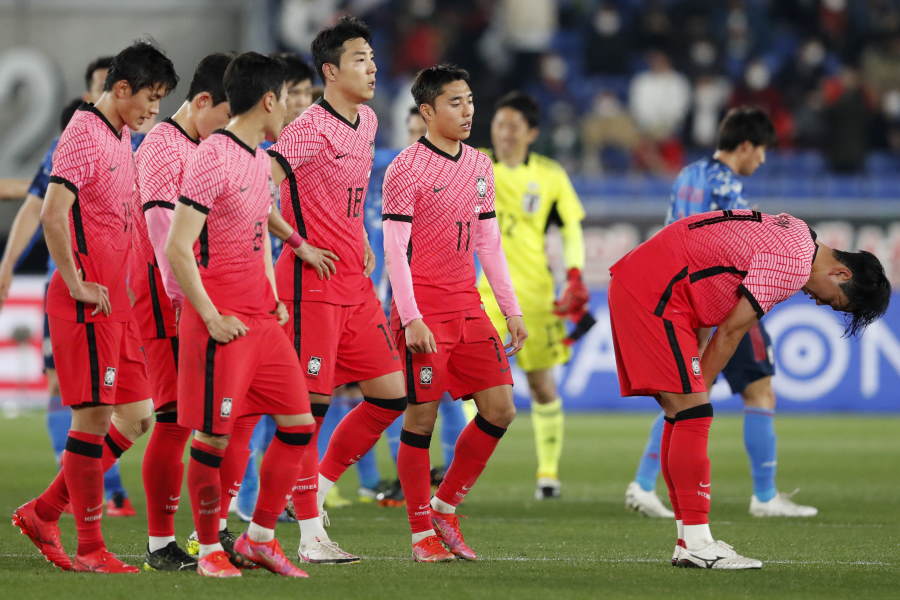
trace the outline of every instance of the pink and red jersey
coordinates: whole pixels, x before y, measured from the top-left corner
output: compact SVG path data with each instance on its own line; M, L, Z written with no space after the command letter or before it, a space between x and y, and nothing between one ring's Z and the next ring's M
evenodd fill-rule
M473 255L478 239L479 221L495 219L493 170L491 160L484 154L465 144L460 144L459 154L452 156L440 150L423 137L396 157L386 172L383 191L383 220L411 223L411 232L407 253L416 305L423 317L451 316L472 311L481 311L481 298L475 286L476 276ZM404 324L408 321L408 315L398 315L397 303L392 303L392 324L396 327L401 317Z
M804 221L787 214L771 215L749 210L727 210L699 214L681 219L669 225L625 256L610 269L612 276L645 308L661 316L667 311L692 313L698 327L710 327L720 324L735 306L741 295L746 296L761 317L776 304L785 300L803 287L809 278L817 249L815 234Z
M93 308L72 299L67 286L57 271L52 276L47 295L47 313L56 317L77 322L91 322L100 320L125 321L131 319L131 309L126 290L126 282L132 247L132 212L135 200L135 171L129 131L124 125L119 131L91 104L83 104L76 112L62 134L54 155L50 182L64 185L77 197L69 213L70 234L75 265L82 272L84 280L101 284L108 288L112 312L108 317L101 314L92 317Z
M364 202L373 160L377 119L373 110L364 105L360 105L356 122L350 123L336 112L326 100L322 99L310 107L284 129L269 153L278 161L287 175L280 188L281 212L285 219L313 246L330 250L339 256L335 273L330 280L320 280L313 269L298 260L293 252L282 252L275 267L279 298L347 305L359 304L374 293L371 280L364 276L365 245Z
M136 297L134 309L144 339L172 337L176 335L175 312L164 285L155 250L148 231L148 211L164 210L171 215L179 196L184 172L188 159L197 148L199 141L190 137L173 119L167 119L157 125L149 132L135 155L139 195L136 208L134 265L131 285Z
M195 246L195 253L203 284L212 302L221 313L254 316L268 315L274 311L276 303L270 283L265 274L264 247L269 212L272 206L270 157L263 150L251 148L227 130L219 130L201 143L187 162L179 201L207 215L206 223Z

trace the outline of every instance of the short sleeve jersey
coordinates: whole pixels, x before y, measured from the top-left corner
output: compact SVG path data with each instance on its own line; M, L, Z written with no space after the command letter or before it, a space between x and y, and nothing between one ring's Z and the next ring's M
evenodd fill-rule
M666 227L618 261L611 269L614 281L620 283L647 309L662 317L668 314L690 312L695 326L711 327L721 323L738 302L741 294L747 298L761 317L776 304L785 300L803 287L809 278L817 249L815 234L804 221L787 214L771 215L748 210L710 212L683 218Z
M164 287L148 232L144 212L155 207L173 211L181 188L184 170L188 159L197 148L199 141L191 137L172 119L166 119L154 127L147 135L135 156L139 195L136 208L134 267L131 285L136 297L134 309L144 339L172 337L176 334L174 309Z
M229 131L219 129L202 142L187 161L179 201L205 214L208 218L194 248L203 284L213 304L224 314L255 316L269 315L274 311L276 302L270 283L265 274L264 253L264 237L267 233L267 218L272 205L270 159L263 150L251 148Z
M458 154L452 156L440 150L424 137L398 155L386 172L383 193L383 219L411 223L411 237L407 254L412 275L413 289L418 308L422 315L434 319L451 318L458 315L480 310L481 298L475 286L474 250L479 220L496 219L494 200L494 179L491 161L486 155L463 143ZM396 306L392 306L392 324L398 325Z
M680 218L696 214L718 210L726 210L749 209L750 207L743 195L743 185L741 181L727 165L714 158L706 158L694 162L683 169L677 177L673 185L666 221L669 224Z
M132 247L132 211L135 200L135 170L129 131L127 127L117 130L93 105L83 104L76 112L61 136L54 155L50 182L63 185L77 196L69 214L70 235L76 267L82 272L84 280L107 286L112 310L108 317L100 314L91 317L92 308L73 300L65 283L57 272L51 279L47 296L47 313L56 317L77 322L89 322L105 320L128 321L132 314L126 288L126 282Z
M546 312L551 305L554 294L554 283L546 252L546 233L550 224L578 223L584 219L584 210L565 171L558 162L536 153L530 153L523 164L511 168L501 162L494 161L493 166L496 190L496 213L513 285L524 308ZM482 273L477 287L485 299L493 296L490 285Z
M374 111L365 105L360 105L356 122L352 124L339 114L322 98L306 110L284 129L269 153L277 160L287 175L280 188L281 214L313 246L330 250L339 256L335 274L328 280L320 280L313 269L302 264L293 252L282 252L276 265L279 298L347 305L360 304L373 293L371 281L363 274L365 253L364 205L373 159L377 120Z

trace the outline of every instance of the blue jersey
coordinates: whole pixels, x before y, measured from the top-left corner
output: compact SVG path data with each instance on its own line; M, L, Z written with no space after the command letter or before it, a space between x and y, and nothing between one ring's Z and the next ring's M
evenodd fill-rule
M387 168L400 151L392 149L376 149L369 181L369 187L365 205L365 218L364 223L369 242L376 256L376 266L371 275L379 298L386 307L390 304L388 280L384 268L383 232L382 227L382 188L384 178Z
M673 185L669 208L666 220L667 225L680 218L700 213L719 210L747 209L751 207L742 196L742 182L727 165L713 158L699 160L685 167L678 175Z

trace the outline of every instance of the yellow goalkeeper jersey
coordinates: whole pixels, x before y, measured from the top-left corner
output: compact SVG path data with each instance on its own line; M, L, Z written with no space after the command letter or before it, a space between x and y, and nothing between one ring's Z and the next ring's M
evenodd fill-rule
M496 200L495 206L503 247L509 266L512 281L520 304L527 313L531 309L550 311L555 294L553 277L549 267L545 241L547 229L552 224L564 226L579 223L586 215L566 172L557 161L536 153L529 153L524 163L512 169L501 162L497 162L491 149L482 149L493 161ZM478 288L486 305L491 305L494 301L490 287L482 272L478 284ZM583 248L579 248L571 254L582 257L576 261L583 263ZM583 264L566 264L566 268L573 267L583 268Z

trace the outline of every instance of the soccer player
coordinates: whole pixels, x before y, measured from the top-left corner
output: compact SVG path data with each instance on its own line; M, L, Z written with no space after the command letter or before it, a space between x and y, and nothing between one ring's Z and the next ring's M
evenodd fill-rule
M279 297L288 300L289 323L286 328L306 375L314 416L321 425L334 388L349 382L358 382L365 399L339 423L319 467L314 453L308 453L293 495L294 510L302 533L298 555L305 562L338 563L356 562L360 558L342 551L325 533L322 512L324 498L344 471L375 444L383 431L403 412L407 402L401 364L386 319L369 276L374 266L374 255L368 243L363 225L364 203L372 162L377 121L374 111L363 103L374 97L376 67L368 28L360 21L347 16L318 34L312 44L314 64L325 85L324 97L288 126L271 149L273 180L280 187L281 213L295 230L286 242L298 251L282 253L275 267Z
M520 92L510 92L497 102L491 125L492 150L489 154L494 162L497 218L516 294L522 305L530 340L515 359L526 374L532 398L532 417L538 462L536 500L555 498L560 496L559 466L564 434L563 407L553 375L553 368L568 361L571 355L571 347L564 342L567 334L562 315L583 313L590 296L580 274L584 265L584 248L581 222L584 217L584 210L564 169L556 161L528 150L538 136L539 109L535 99ZM554 282L546 254L546 235L551 224L560 225L568 283L559 301L555 302ZM482 277L478 286L488 314L501 336L506 335L505 322L486 279Z
M13 521L50 561L61 568L82 571L137 573L138 569L124 563L106 549L101 531L103 473L149 425L151 399L140 341L127 293L127 278L132 246L132 201L135 179L129 128L135 129L158 113L160 99L178 84L172 62L148 42L137 42L115 55L98 102L79 109L61 136L53 159L53 169L41 216L48 247L57 267L47 292L47 309L63 404L74 409L60 474L42 495L15 510ZM78 534L78 549L74 561L70 561L59 540L58 518L70 497Z
M733 393L741 394L744 405L744 442L750 463L753 487L749 513L755 516L808 517L817 515L817 508L794 503L788 495L777 492L775 479L777 459L775 434L773 421L776 401L772 386L774 367L771 341L761 321L751 327L722 371ZM720 125L717 148L712 157L699 160L684 168L674 182L666 224L686 216L714 210L746 209L750 207L743 195L743 187L739 176L751 176L764 161L766 148L774 143L774 127L766 114L759 108L743 107L730 110ZM628 485L625 498L625 506L648 516L670 518L674 515L662 504L654 491L660 468L659 451L664 414L660 413L654 423L634 480Z
M272 206L269 158L259 146L266 137L277 138L285 121L286 95L283 66L276 60L250 51L235 58L225 71L224 84L233 120L202 142L188 159L165 251L176 280L186 299L179 320L178 425L195 430L188 470L188 486L200 548L197 573L213 577L236 577L241 575L219 541L219 517L222 488L219 471L235 419L263 414L274 415L277 425L276 435L263 460L259 498L250 525L234 544L234 551L276 574L304 578L307 574L289 562L274 535L274 527L297 475L314 428L306 388L297 358L280 326L288 320L285 308L277 297L266 222Z
M816 241L816 235L805 222L787 214L771 215L749 210L723 210L679 218L624 257L610 268L609 307L621 395L654 396L665 413L660 459L676 521L677 541L672 561L676 566L724 569L761 568L762 562L739 555L727 543L713 539L709 525L711 482L707 443L713 412L708 390L734 353L744 336L773 306L801 290L818 303L848 313L846 334L857 334L886 311L891 289L878 258L864 251L853 253L832 249ZM717 328L710 339L710 328Z
M391 324L405 367L409 404L404 417L397 467L404 493L412 534L412 552L415 562L435 562L462 558L474 561L478 556L464 541L455 509L474 485L515 414L510 369L505 348L513 355L521 349L527 335L503 252L494 206L494 181L490 158L461 142L470 136L474 107L468 72L450 65L439 65L418 72L411 91L427 126L427 135L399 154L389 167L384 181L383 206L385 258L393 293ZM435 496L431 498L429 447L441 396L448 390L453 398L474 399L479 411L457 439L455 456ZM506 319L511 341L505 345L484 311L476 286L473 253L477 253Z
M223 83L224 72L232 58L230 54L218 53L207 56L198 64L184 102L174 115L155 126L148 134L135 157L139 193L135 224L135 266L131 283L136 297L134 311L138 321L153 392L156 421L145 452L142 469L146 497L149 539L144 568L150 570L180 570L197 568L197 561L178 546L175 540L174 515L178 509L182 486L184 447L192 432L177 423L177 378L178 346L175 311L183 305L183 295L171 271L165 253L165 245L182 182L185 166L201 141L226 124L231 114Z

